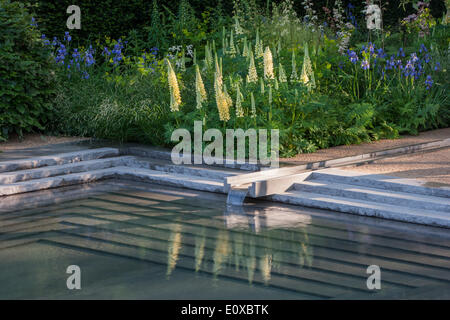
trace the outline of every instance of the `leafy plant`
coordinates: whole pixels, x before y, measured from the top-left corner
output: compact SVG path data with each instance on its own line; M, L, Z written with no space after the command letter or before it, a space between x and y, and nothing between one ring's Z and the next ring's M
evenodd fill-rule
M37 129L43 130L48 123L53 119L54 112L53 99L55 92L55 73L49 52L43 45L34 19L24 7L22 3L3 0L0 3L0 59L0 140L6 140L8 135L14 132L21 137L24 131L28 132Z

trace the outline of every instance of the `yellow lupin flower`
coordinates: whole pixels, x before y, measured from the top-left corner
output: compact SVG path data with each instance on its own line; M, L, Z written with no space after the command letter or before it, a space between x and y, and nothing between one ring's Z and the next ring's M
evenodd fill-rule
M244 117L244 111L242 107L242 94L241 94L239 85L237 86L236 101L236 116L237 118L241 118Z
M273 63L273 59L271 51L269 47L270 46L267 46L264 53L264 78L267 79L274 79Z
M196 65L196 90L199 92L202 99L201 103L207 100L207 94L205 88L200 72L198 65Z
M306 85L307 85L308 89L315 88L315 80L314 73L312 69L312 64L310 58L309 59L308 46L306 42L305 44L305 51L304 58L300 80Z
M250 52L250 60L249 69L247 77L247 82L250 83L256 83L258 79L257 71L256 70L255 63L254 59L253 52Z
M283 66L280 61L279 66L279 82L283 83L287 82L287 79L285 71Z
M222 84L219 79L218 75L216 73L215 78L215 92L216 102L219 114L219 117L221 121L225 121L226 123L229 119L230 121L229 107L231 106L230 102L231 98L228 98L226 94L222 91Z
M292 68L291 79L290 77L291 82L293 82L298 81L298 77L296 69L296 64L295 53L293 50L292 57Z
M220 68L218 60L217 53L215 53L215 76L218 84L220 88L220 92L222 90L223 80L221 68Z
M234 42L233 31L231 31L229 47L228 48L228 52L227 50L228 54L232 57L235 57L237 52L236 53L236 48L234 44Z
M170 60L166 59L168 67L168 81L170 90L171 98L170 108L172 112L177 111L179 111L179 107L181 103L181 96L176 75L171 65Z
M258 29L256 34L255 49L255 54L256 58L264 57L262 56L264 55L263 48L263 44L259 37L259 31Z

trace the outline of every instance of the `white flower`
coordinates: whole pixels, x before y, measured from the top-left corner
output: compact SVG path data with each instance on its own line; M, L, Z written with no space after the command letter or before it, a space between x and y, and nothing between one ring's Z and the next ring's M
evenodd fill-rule
M273 61L272 54L269 47L267 46L264 53L264 78L267 79L274 79L273 65Z

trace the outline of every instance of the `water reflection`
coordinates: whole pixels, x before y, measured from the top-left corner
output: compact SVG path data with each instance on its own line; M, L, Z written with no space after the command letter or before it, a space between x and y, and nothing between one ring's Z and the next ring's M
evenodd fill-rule
M169 278L171 274L175 268L178 260L178 256L181 249L181 242L182 238L181 233L182 228L181 224L175 224L173 228L171 228L168 244L168 254L167 271L166 276Z
M311 220L309 216L296 213L284 212L267 212L263 209L246 212L244 207L240 206L236 207L229 206L222 217L225 222L222 226L218 225L216 220L203 221L194 225L179 223L174 224L171 228L168 240L167 276L170 277L180 258L186 265L190 264L195 271L211 273L215 279L222 275L230 275L246 278L250 285L257 279L259 283L269 284L273 277L274 271L278 276L286 274L282 267L287 265L297 272L303 267L311 267L313 263L313 248L310 244L307 228ZM183 257L179 258L182 246L186 246ZM193 251L189 257L189 249Z

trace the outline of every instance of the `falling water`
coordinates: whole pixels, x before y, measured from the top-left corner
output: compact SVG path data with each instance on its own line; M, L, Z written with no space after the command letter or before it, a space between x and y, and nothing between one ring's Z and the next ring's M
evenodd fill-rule
M228 194L227 201L227 205L234 205L241 206L243 203L248 193L248 189L235 189L231 188Z

